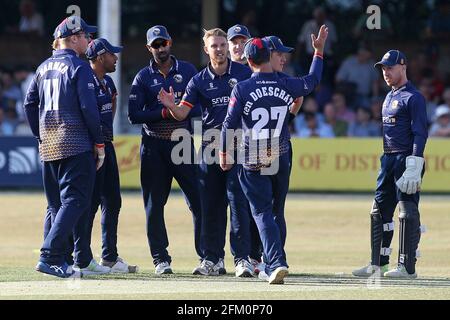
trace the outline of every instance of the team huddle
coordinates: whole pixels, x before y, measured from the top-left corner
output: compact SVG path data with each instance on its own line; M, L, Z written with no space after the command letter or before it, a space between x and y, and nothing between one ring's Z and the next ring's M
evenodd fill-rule
M157 275L172 274L172 259L168 251L169 242L164 219L164 208L169 198L173 178L180 185L193 218L195 248L199 261L192 274L202 276L219 276L227 273L224 263L228 206L230 210L230 246L233 257L236 277L257 277L272 284L283 284L289 268L285 248L287 230L284 211L289 185L293 154L288 126L300 110L304 96L311 94L321 81L324 59L323 52L329 29L324 25L311 39L314 52L309 74L303 77L291 77L283 73L287 53L294 51L275 36L252 38L245 26L236 24L226 32L218 28L203 31L204 52L209 56L209 64L200 72L190 63L176 59L171 53L172 40L165 26L157 25L147 31L147 45L152 61L135 76L129 97L128 114L130 123L142 125L141 163L140 174L146 219L147 238ZM105 39L89 40L98 28L88 25L79 17L66 18L56 29L53 55L40 66L26 96L24 107L32 130L38 141L43 168L44 186L48 204L44 230L44 239L37 271L63 278L97 274L138 272L138 267L127 263L118 255L117 244L118 219L121 206L119 174L113 143L113 121L116 110L117 92L113 80L107 74L113 72L122 47L113 46ZM420 94L406 79L406 57L397 50L386 54L380 62L386 82L393 88L384 105L385 148L375 201L371 215L372 261L368 266L355 271L353 275L368 277L382 270L385 277L415 277L416 250L420 239L420 224L418 207L426 134L426 114ZM192 131L191 122L192 117L202 117L202 149L197 152L191 139L188 160L181 163L173 161L173 151L179 142L173 135L181 130ZM398 202L400 207L401 245L398 267L387 271L389 247L393 232L392 217ZM102 260L97 264L91 252L91 233L96 212L102 206ZM81 58L85 54L89 63ZM199 154L198 163L193 160Z

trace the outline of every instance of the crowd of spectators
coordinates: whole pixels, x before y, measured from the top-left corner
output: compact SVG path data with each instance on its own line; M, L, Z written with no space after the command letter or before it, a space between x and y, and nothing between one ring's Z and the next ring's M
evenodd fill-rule
M322 82L311 96L306 97L302 110L291 127L292 136L329 138L336 137L379 137L382 133L381 111L384 97L390 88L387 87L379 70L374 69L373 64L382 57L374 56L372 45L378 39L391 36L394 32L393 24L384 12L381 18L381 30L377 32L365 32L365 22L368 16L364 14L350 28L355 49L352 55L342 58L337 57L336 46L340 40L338 29L322 6L313 10L311 19L304 22L298 33L296 51L289 57L284 71L293 76L307 74L313 53L310 38L310 33L316 33L320 25L326 23L329 29L329 37L325 50L326 57ZM450 39L450 0L437 0L421 36L422 41L414 52L405 52L408 58L408 78L420 91L425 96L429 127L431 137L450 137L450 56L442 52L442 44L448 44ZM27 135L31 132L26 125L22 106L25 92L33 75L31 68L21 66L13 69L0 69L0 136ZM45 29L45 22L32 0L21 0L19 8L21 17L16 26L9 28L9 32L33 33L42 36ZM242 23L247 24L254 34L258 34L256 12L252 10L242 15Z

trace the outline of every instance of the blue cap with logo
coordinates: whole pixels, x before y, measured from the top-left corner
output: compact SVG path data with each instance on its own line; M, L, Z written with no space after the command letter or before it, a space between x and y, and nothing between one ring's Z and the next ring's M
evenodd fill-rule
M228 29L227 34L227 40L229 40L229 41L238 36L244 37L247 38L251 38L251 36L247 27L243 25L237 24Z
M398 50L389 50L383 57L381 61L377 62L374 66L375 68L383 65L386 66L393 66L398 64L402 65L406 65L407 62L406 57L403 53Z
M122 51L123 47L119 46L114 46L109 43L106 39L102 38L98 38L90 42L88 48L86 52L86 57L90 60L94 59L99 56L107 52L114 54L120 53Z
M165 26L159 25L158 25L151 27L147 32L147 45L151 45L154 41L158 39L171 40L171 38Z
M264 41L268 44L270 50L273 51L277 51L285 53L292 53L294 50L294 48L285 46L284 45L280 38L276 36L268 36L261 39Z
M71 36L80 32L85 32L86 34L97 33L97 27L88 25L81 17L77 16L72 16L63 20L56 28L54 32L54 38L57 39L65 38Z
M270 50L267 43L260 38L252 38L247 41L244 48L244 57L251 60L256 61L261 60L270 59Z

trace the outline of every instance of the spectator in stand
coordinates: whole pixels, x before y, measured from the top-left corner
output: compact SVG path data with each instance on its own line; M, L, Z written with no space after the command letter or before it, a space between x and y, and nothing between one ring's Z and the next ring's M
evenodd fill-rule
M336 118L336 111L335 106L331 103L327 103L324 108L324 112L325 120L326 123L331 126L335 136L338 137L347 136L348 127L348 123L346 121L340 120Z
M44 36L44 21L43 17L40 13L36 11L35 4L34 0L22 0L20 4L19 11L20 9L21 18L19 24L19 32L21 33L28 34L37 35L41 37Z
M377 97L372 100L371 107L371 112L372 122L374 122L378 127L381 134L382 131L382 110L384 99L379 97Z
M446 88L444 92L442 97L443 99L443 103L449 106L450 106L450 87L449 87L447 88Z
M426 31L426 35L429 39L437 41L446 41L450 40L450 0L437 0L436 3L436 9L432 13L427 26Z
M350 124L348 131L348 137L377 137L381 136L380 128L375 122L371 121L371 110L363 107L358 107L356 115L356 120Z
M339 86L340 83L350 83L355 85L355 94L354 105L357 106L370 107L370 97L379 95L379 90L380 86L379 81L379 73L373 68L374 62L372 59L372 51L366 46L360 45L356 54L351 56L344 60L336 75L336 82Z
M334 47L338 39L335 25L327 17L326 10L322 7L316 7L313 12L313 19L306 21L303 25L297 39L297 47L295 51L295 61L298 61L303 70L308 70L314 54L314 50L311 44L311 34L316 34L324 23L328 28L329 33L327 41L325 45L324 52L325 59L323 69L323 75L321 83L329 83L333 77L335 67L334 57Z
M432 96L433 92L433 88L430 82L426 79L422 80L419 86L419 90L424 97L426 102L426 108L427 114L428 124L431 124L434 120L435 115L437 107L437 103L433 101Z
M319 123L323 123L325 121L324 116L320 113L319 112L319 107L316 100L311 97L307 97L309 98L306 98L302 107L301 112L295 119L294 125L295 127L295 132L299 133L300 129L306 127L305 114L307 112L313 113L316 114L317 119Z
M335 107L336 111L336 117L337 119L345 121L349 123L353 122L355 119L355 113L347 107L347 105L345 95L339 92L336 92L332 97L332 102Z
M450 107L447 105L440 105L436 110L435 119L435 123L433 123L429 131L429 136L432 137L450 137Z
M14 77L14 81L17 85L21 92L21 99L18 100L16 106L16 111L18 115L18 120L22 123L26 123L26 118L24 112L23 106L23 102L25 98L25 95L29 87L34 76L34 74L28 67L24 66L20 66L15 69L13 77Z
M17 111L17 104L21 102L22 98L22 94L18 86L14 83L13 74L8 71L4 71L1 76L1 82L0 84L2 88L1 103L4 113L4 117L3 130L5 135L13 135L16 127L19 122Z
M332 138L335 136L333 130L331 126L323 122L320 122L317 117L317 114L312 112L305 112L304 115L305 120L305 124L303 127L299 128L298 135L301 138L308 138L312 137L325 138Z
M3 136L4 134L3 129L4 113L3 109L0 105L0 136Z

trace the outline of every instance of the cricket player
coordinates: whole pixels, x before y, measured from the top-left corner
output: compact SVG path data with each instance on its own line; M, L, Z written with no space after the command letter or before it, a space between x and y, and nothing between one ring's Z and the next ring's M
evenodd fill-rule
M228 29L227 34L227 38L229 46L229 50L230 56L232 61L242 64L247 64L247 60L243 55L244 46L246 42L251 36L246 26L237 24Z
M229 50L230 56L232 61L240 64L247 65L247 60L243 55L244 47L246 42L251 36L246 26L237 24L228 29L227 34L227 38L229 46ZM257 275L264 268L262 256L262 244L260 239L258 230L255 221L251 215L251 211L249 207L248 212L251 217L250 220L250 245L251 247L249 256L249 260L252 265L254 272Z
M155 267L155 274L160 275L173 273L171 266L171 258L167 250L169 244L164 219L164 208L170 192L173 178L178 182L186 198L189 208L193 215L195 248L198 255L202 260L203 255L200 243L201 221L201 207L196 170L193 159L191 164L174 164L171 157L172 151L179 141L171 141L173 131L180 129L190 129L189 119L178 121L174 119L168 109L163 106L158 99L158 95L161 89L173 88L177 101L181 98L185 91L187 85L197 71L192 64L177 59L171 55L172 40L166 28L160 24L150 28L147 33L147 47L152 56L149 66L142 69L136 76L133 82L129 99L129 119L132 124L142 124L141 165L141 184L147 220L147 235L151 253ZM191 152L194 156L193 143Z
M130 265L118 256L117 245L117 235L118 221L121 205L121 196L120 189L119 172L115 150L112 142L114 137L113 130L113 121L117 108L117 91L113 79L106 74L116 72L116 64L118 60L117 54L121 52L123 48L111 45L106 39L100 38L92 41L89 45L86 54L94 74L94 82L98 108L100 113L100 118L103 136L105 144L105 162L101 169L97 171L93 196L91 206L91 213L88 228L88 234L90 240L95 215L100 205L102 210L101 226L102 228L102 259L100 264L111 268L111 273L133 273L137 271L137 266Z
M288 272L288 266L284 249L286 237L286 224L284 216L284 205L289 186L290 162L288 120L289 108L295 99L311 92L320 82L323 64L323 50L328 33L328 29L322 25L317 38L312 34L312 42L315 52L309 75L303 78L280 77L273 70L270 60L270 50L266 42L258 38L250 39L244 48L244 53L254 73L250 79L237 84L233 90L230 100L227 116L223 125L221 137L221 143L220 164L223 170L229 170L232 166L233 159L230 155L231 142L228 136L233 136L236 129L243 126L245 162L239 173L239 180L246 196L250 203L252 213L257 225L263 245L265 261L265 270L259 273L260 278L266 280L271 284L282 284ZM267 170L276 163L274 171Z
M427 117L425 100L421 93L407 79L407 63L406 56L398 50L389 50L375 66L381 68L385 81L392 89L387 95L382 108L384 153L381 159L381 169L378 176L374 202L371 212L371 261L369 265L352 272L354 276L369 277L374 274L390 278L416 278L417 274L415 269L416 255L421 234L420 216L418 207L421 184L424 171L424 150L428 136L427 129ZM389 271L389 256L392 251L390 247L394 231L393 215L398 204L399 208L400 240L398 263L397 267Z
M66 258L71 252L69 237L74 231L75 253L75 264L81 269L87 268L93 272L108 273L110 268L99 266L92 256L86 235L87 218L93 190L96 170L101 168L105 159L104 140L101 132L100 119L95 94L93 74L89 64L78 57L86 52L91 33L95 33L97 28L86 24L83 19L73 16L62 21L54 31L55 49L52 56L40 65L26 95L24 107L32 132L39 142L39 150L43 165L43 180L48 203L48 213L51 217L41 250L40 260L36 267L37 271L62 278L80 275L79 271L74 272L75 267L67 265Z
M199 175L202 204L202 243L205 249L204 258L198 267L193 270L193 274L209 276L226 274L224 263L224 249L226 240L227 206L230 205L230 243L235 265L235 276L240 277L253 277L253 267L249 261L250 247L250 219L248 202L243 193L237 175L240 164L236 165L228 172L223 172L218 163L220 132L227 110L230 95L233 88L236 84L250 77L251 71L247 66L234 62L227 58L228 49L227 34L219 28L209 30L206 30L203 38L205 51L210 59L208 66L196 75L190 82L180 104L175 105L172 89L170 92L162 91L160 97L163 104L170 109L176 119L183 120L191 111L192 107L198 103L201 105L203 116L203 132ZM209 154L218 159L214 161L208 161Z

